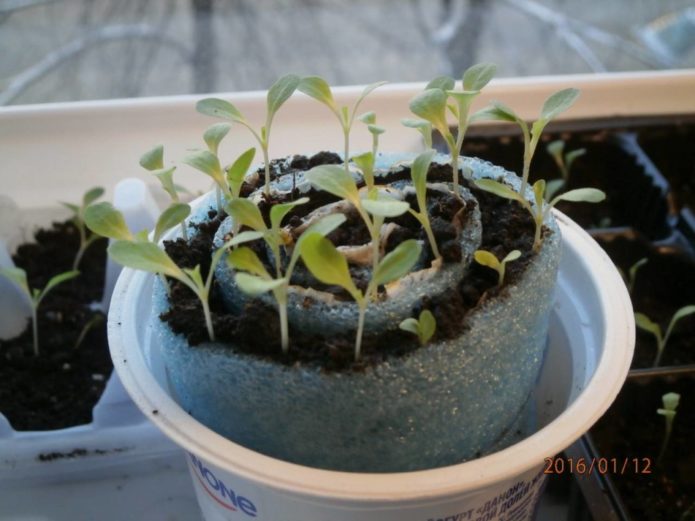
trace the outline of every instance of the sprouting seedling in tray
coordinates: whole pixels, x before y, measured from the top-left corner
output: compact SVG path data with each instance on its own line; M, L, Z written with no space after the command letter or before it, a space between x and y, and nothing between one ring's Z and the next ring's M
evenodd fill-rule
M268 91L266 99L266 118L265 123L257 133L250 123L236 106L229 102L218 98L206 98L197 103L196 108L200 113L229 120L242 125L248 129L259 144L263 153L265 173L265 180L264 191L266 195L270 195L270 166L269 151L272 123L276 114L283 104L289 99L300 84L300 78L294 74L289 74L277 80ZM216 157L216 153L207 150L209 154ZM209 157L206 162L210 162Z
M271 227L267 226L257 206L247 199L235 199L228 204L227 209L234 222L252 229L235 234L229 244L236 247L227 258L229 266L238 271L235 275L235 282L244 293L254 296L271 291L277 303L280 323L282 351L286 353L289 349L289 331L287 311L289 285L301 251L301 244L307 234L314 233L324 236L332 232L346 220L344 215L340 214L329 215L311 225L294 243L290 259L283 273L281 262L281 248L285 248L291 240L281 227L282 221L293 208L308 202L308 198L303 198L292 202L274 205L270 211ZM258 256L251 248L239 245L262 238L271 251L275 268L275 277L270 274Z
M79 275L79 271L73 270L56 275L50 279L44 288L40 290L29 286L26 273L22 268L0 268L0 275L3 275L17 285L28 298L31 307L32 317L33 352L35 356L39 356L38 312L39 305L49 292L57 286Z
M96 240L102 237L93 233L88 236L84 221L84 213L86 208L104 194L104 189L100 187L96 187L87 191L84 195L80 205L69 203L61 203L66 207L73 212L73 216L72 220L78 231L80 244L72 265L72 270L77 270L85 252L90 245Z
M474 253L474 258L478 263L496 271L498 275L498 280L497 287L501 288L504 282L507 263L516 260L521 257L521 252L517 250L510 251L501 261L491 252L484 250L476 250Z
M542 180L536 181L533 186L534 200L535 204L531 204L525 197L529 174L531 161L543 130L552 119L569 108L577 98L580 93L575 89L564 89L553 94L544 102L540 117L529 127L527 123L513 112L509 107L497 102L474 114L473 119L489 119L516 123L521 128L524 141L524 152L521 188L517 191L500 181L492 179L483 179L474 181L478 187L501 197L517 201L531 214L535 223L535 230L533 250L538 251L541 245L543 221L551 209L560 201L597 203L605 199L605 195L602 191L592 188L582 188L569 191L554 197L549 203L545 204L546 191L546 182Z
M426 203L427 181L427 174L432 160L434 156L434 150L429 150L417 156L411 166L411 177L416 194L416 198L418 206L418 212L409 207L409 212L419 221L426 233L432 252L436 259L441 259L441 255L438 248L428 215Z
M546 200L552 199L555 194L565 186L569 181L571 169L575 160L586 153L586 148L577 149L564 153L565 141L561 139L550 142L546 147L546 151L550 154L557 166L561 174L561 178L548 181L546 189Z
M637 327L650 333L655 337L657 344L657 353L653 363L653 367L659 366L663 353L675 326L679 321L687 316L695 313L695 305L687 305L677 310L672 317L664 335L660 325L652 320L644 314L639 312L635 313L635 320Z
M436 331L436 319L430 310L424 309L419 315L417 319L411 317L404 320L399 324L399 328L405 331L415 334L422 346L426 345L434 335Z
M658 457L657 458L657 464L661 462L666 452L673 428L673 426L681 396L678 393L670 392L663 395L662 398L663 408L657 409L657 413L665 418L665 429L664 436Z
M354 104L351 111L348 106L338 106L335 100L329 85L324 79L317 76L309 76L302 79L298 87L300 91L325 105L339 120L343 134L344 142L344 167L346 172L349 172L349 136L360 105L363 101L372 91L386 83L383 81L370 84L366 86Z
M454 192L456 196L461 197L458 190L459 180L459 157L466 131L471 120L470 115L470 109L474 100L493 77L496 71L496 65L487 63L472 65L464 72L462 80L462 90L455 90L456 84L455 79L444 76L436 78L427 85L424 91L411 100L410 109L420 120L407 119L402 121L406 126L415 128L422 133L427 147L431 149L431 128L436 129L442 136L450 152L453 177ZM455 137L450 129L446 118L447 110L453 114L457 121L457 129ZM452 104L448 101L453 98Z

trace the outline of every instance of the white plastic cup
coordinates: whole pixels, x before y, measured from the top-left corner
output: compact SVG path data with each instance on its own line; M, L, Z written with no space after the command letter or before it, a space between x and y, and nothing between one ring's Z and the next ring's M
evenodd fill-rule
M256 519L268 521L462 521L532 520L544 480L544 461L565 449L591 427L614 400L628 372L634 346L634 322L630 299L621 278L606 254L583 230L561 213L555 212L563 237L563 252L550 331L548 356L535 394L540 429L528 438L499 452L466 463L423 471L385 474L335 472L296 465L262 455L223 438L188 415L169 394L165 371L147 327L152 276L124 268L115 289L109 317L109 338L114 364L123 384L137 405L163 432L188 453L189 470L205 520ZM221 395L220 399L245 399ZM125 326L140 323L139 328Z

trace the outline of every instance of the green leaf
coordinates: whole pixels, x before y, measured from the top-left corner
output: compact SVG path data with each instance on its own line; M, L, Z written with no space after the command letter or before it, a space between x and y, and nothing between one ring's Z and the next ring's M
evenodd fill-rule
M506 255L502 262L506 264L507 263L516 260L521 257L521 252L518 250L513 250Z
M271 229L279 229L284 218L294 207L305 204L310 201L308 197L304 197L297 200L286 203L273 205L270 211Z
M61 204L72 212L75 216L79 216L81 210L80 206L70 203L62 202Z
M458 118L459 110L467 112L474 99L478 96L479 92L475 91L447 91L447 95L457 101L457 109L455 112Z
M80 272L76 270L65 272L54 276L50 279L46 285L40 293L39 300L43 299L49 292L57 286L80 275Z
M90 230L98 235L112 239L128 241L133 239L133 235L129 229L121 212L116 209L111 203L105 202L90 205L86 208L84 214L84 221L86 225Z
M226 209L228 214L238 223L257 231L265 231L268 229L260 211L254 203L247 199L239 198L235 198L228 202Z
M419 117L428 121L441 132L445 135L448 131L446 117L446 105L447 95L442 89L429 89L419 94L410 101L410 110Z
M183 159L183 163L187 164L207 175L211 177L217 185L221 188L225 186L225 179L217 156L208 150L202 150L193 153L187 156Z
M533 190L536 204L538 209L541 209L543 205L545 192L546 190L546 185L545 180L541 179L533 183Z
M507 199L520 201L525 201L518 192L514 191L512 188L505 184L491 179L482 179L475 181L476 186L481 189Z
M203 289L205 285L201 274L200 265L196 265L194 269L183 268L183 271L189 278L193 283L196 288Z
M207 98L199 101L196 105L196 110L202 114L243 123L247 122L239 110L230 102L217 98Z
M297 88L301 81L299 77L293 74L288 74L278 79L269 89L267 95L267 105L268 121L272 120L275 114L284 103L290 98Z
M91 204L98 199L103 196L104 192L105 192L104 188L100 187L95 187L86 192L83 197L82 206L85 207Z
M546 200L552 200L553 196L561 189L562 189L565 183L564 179L554 179L546 182L546 187L545 196Z
M581 148L568 152L565 157L565 166L568 172L570 170L573 163L576 159L586 154L587 150L585 148Z
M262 262L254 251L247 247L240 247L231 251L227 259L227 263L232 269L245 271L270 281L271 278Z
M301 254L303 261L314 277L325 284L336 285L345 289L354 299L359 301L363 297L352 280L346 259L342 256L331 242L318 233L304 233L305 237L301 244Z
M434 335L436 328L436 319L429 309L424 309L419 316L419 322L420 334L419 332L420 341L423 345L427 344Z
M414 239L410 239L401 243L392 251L385 255L379 263L373 276L373 283L377 285L382 285L402 277L410 271L420 257L422 246Z
M353 112L357 110L359 106L366 97L373 91L379 87L385 85L388 81L380 81L367 85L363 90L353 107Z
M329 85L325 80L317 76L311 76L302 78L298 86L298 90L324 104L328 106L332 109L337 112L337 108Z
M563 200L571 202L582 202L597 203L602 201L606 198L605 193L600 190L592 188L581 188L568 191L555 197L550 204L551 207Z
M15 284L27 295L31 298L32 294L28 284L26 273L23 269L14 267L8 267L4 268L0 267L0 274L8 279Z
M567 88L553 94L545 101L541 110L541 118L549 121L556 117L557 115L571 107L578 97L580 92L574 88Z
M488 251L484 250L476 250L474 253L474 258L476 262L487 267L497 270L501 269L501 264L497 258L494 254Z
M464 90L469 91L479 91L487 85L495 75L497 67L494 63L480 63L470 67L464 72L462 81Z
M681 395L674 392L670 392L662 395L662 402L666 411L675 412L678 407L680 401Z
M150 242L132 242L119 240L111 244L108 249L108 253L113 260L118 263L129 268L140 270L152 273L159 273L182 281L186 277L182 271L166 253L155 244Z
M358 117L359 120L364 123L368 125L377 123L376 122L376 116L375 112L371 111L364 113Z
M374 187L374 177L373 173L374 167L374 158L372 152L367 152L362 154L352 157L352 160L362 172L365 181L368 187Z
M411 317L404 320L399 324L399 328L405 331L415 334L419 339L420 335L420 325L417 319Z
M367 126L369 131L372 135L380 135L384 133L385 133L385 128L375 125L371 124Z
M661 327L650 319L646 315L642 313L636 312L634 316L637 327L653 334L660 340L662 333Z
M216 123L209 127L204 133L203 138L210 152L217 156L219 144L231 129L231 125L228 123Z
M316 188L327 192L339 198L348 200L354 203L358 202L359 195L357 186L352 176L342 166L334 165L321 165L313 168L305 174L305 178Z
M472 121L487 120L511 122L520 124L524 123L511 108L499 102L492 102L492 103L472 115L470 119Z
M144 153L139 160L139 164L144 168L151 171L164 168L163 157L163 145L157 145L150 150Z
M240 155L231 166L227 169L226 174L227 182L234 197L239 197L240 191L247 173L255 157L256 149L253 147L247 150Z
M670 322L669 329L672 329L678 321L687 316L695 313L695 305L688 305L683 307L676 311L672 318Z
M181 223L190 215L191 208L188 204L175 202L165 209L159 217L156 224L153 239L156 244L168 230Z
M556 161L562 162L562 155L564 150L565 144L564 140L560 139L550 142L546 147L547 152L556 159Z
M447 91L455 89L455 80L448 76L440 76L433 79L426 85L425 90L432 89L439 89L443 91Z
M431 126L429 122L421 119L409 118L401 118L401 124L406 127L411 128L420 129L425 128L425 129Z
M409 210L410 206L407 202L387 199L379 199L375 200L369 199L363 199L361 203L365 210L374 216L385 217L396 217L403 214Z
M248 230L236 234L230 242L230 246L236 246L244 243L249 242L263 238L266 232L260 231L248 231Z
M426 212L425 204L426 200L427 180L427 176L431 162L436 152L433 150L429 150L418 155L413 162L411 169L411 176L416 193L420 213Z
M313 232L325 237L336 229L346 221L345 215L337 213L339 214L330 214L320 219L309 226L298 238L294 247L286 275L290 275L299 256L302 250L302 244L306 237L310 236Z
M178 201L178 191L175 184L173 180L173 175L177 167L172 167L165 169L153 170L152 173L159 181L162 187L174 201Z
M235 276L235 282L244 293L252 296L256 296L275 289L283 285L285 279L280 279L268 280L257 276L244 273L237 273Z

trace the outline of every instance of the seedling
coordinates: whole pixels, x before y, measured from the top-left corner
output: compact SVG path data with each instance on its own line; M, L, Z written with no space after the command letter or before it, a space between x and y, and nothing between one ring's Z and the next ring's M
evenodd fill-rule
M662 395L663 408L656 409L658 414L664 416L665 422L665 432L661 447L657 460L657 464L661 462L665 454L671 435L676 414L680 399L680 395L678 393L670 392Z
M400 120L403 126L417 130L422 136L425 147L426 150L431 149L433 145L432 138L432 134L433 128L431 123L425 120L418 119L412 118L404 118Z
M433 336L436 330L436 320L431 311L425 309L420 314L418 319L412 318L408 318L404 320L399 324L399 328L405 331L415 334L422 346L426 345Z
M630 295L632 295L634 288L636 280L637 275L641 267L648 263L648 258L642 258L637 261L629 268L627 278L627 288Z
M105 319L104 315L100 313L97 313L84 325L77 338L73 347L76 351L79 348L91 330L97 327L103 323Z
M546 150L553 158L561 174L561 179L548 180L546 192L546 200L550 200L553 196L569 182L571 168L575 160L586 153L586 149L582 148L564 153L565 143L561 138L550 143L546 146Z
M164 168L163 155L163 146L159 145L154 147L142 155L139 162L141 166L152 173L159 181L162 187L169 196L173 203L180 203L180 199L178 194L179 190L172 177L177 167ZM181 226L181 232L183 240L188 240L188 235L186 225L182 221Z
M385 256L377 265L373 272L366 291L362 293L356 286L351 277L347 261L330 241L318 233L305 234L301 249L301 255L305 264L312 274L322 283L341 287L354 299L358 306L359 314L354 353L356 362L360 357L366 310L371 300L371 295L375 294L378 286L389 283L406 275L416 263L421 253L421 246L416 240L410 239L403 242Z
M30 304L32 315L33 352L35 356L39 356L38 312L38 307L46 295L57 286L78 276L80 272L75 270L69 271L56 275L49 280L45 287L41 290L29 287L26 273L23 269L14 267L15 268L0 268L0 274L6 277L19 287L27 296Z
M420 223L425 231L433 254L436 259L442 259L438 248L432 229L427 210L426 202L427 182L427 174L434 155L435 151L431 149L419 155L418 155L411 166L411 176L416 195L419 211L409 208L410 214L414 216Z
M383 81L370 84L366 86L350 110L348 106L338 106L334 98L330 87L325 80L317 76L310 76L302 79L298 87L300 91L325 105L338 118L343 132L344 144L344 171L349 173L349 136L359 107L365 98L375 89L387 83Z
M480 264L495 270L498 274L498 280L497 287L501 288L503 284L504 280L507 263L516 260L521 257L521 252L518 250L514 250L508 253L501 261L491 252L484 250L476 250L474 253L474 259Z
M376 160L378 149L379 140L379 136L385 132L384 128L377 125L376 122L376 114L370 111L361 115L358 119L362 122L366 124L369 131L372 136L372 157Z
M72 220L78 231L80 244L72 266L72 270L77 270L84 254L89 246L96 240L101 237L97 234L91 234L88 238L84 220L84 213L86 208L104 194L104 189L100 187L96 187L87 191L84 195L80 205L69 203L61 203L66 207L73 212L73 216Z
M300 84L300 77L290 74L279 78L270 88L267 94L266 103L267 108L265 124L257 132L239 110L230 102L216 98L206 98L197 103L196 108L200 113L229 120L242 125L248 129L259 144L263 153L265 172L265 182L264 191L266 195L270 195L270 169L269 148L272 124L274 117L283 104L289 99ZM209 156L204 162L210 164ZM216 157L216 153L214 154L208 150L211 155ZM219 160L216 165L219 166Z
M440 77L433 80L427 85L425 91L415 97L410 103L410 109L413 113L439 131L447 145L450 153L454 190L455 195L460 198L459 189L459 157L465 134L471 120L469 116L471 105L482 89L489 83L496 71L496 65L487 63L473 65L465 71L462 78L462 91L455 90L456 83L453 78L445 77ZM431 144L431 138L426 136L432 132L417 120L404 120L405 125L417 128L425 138L425 142ZM457 126L456 137L451 131L448 124L446 114L448 109L457 120Z
M655 337L657 344L657 353L653 364L653 368L659 366L663 353L675 326L682 318L695 313L695 305L687 305L677 310L672 317L666 330L665 336L663 335L661 326L653 321L643 313L635 313L635 320L638 327L650 333Z

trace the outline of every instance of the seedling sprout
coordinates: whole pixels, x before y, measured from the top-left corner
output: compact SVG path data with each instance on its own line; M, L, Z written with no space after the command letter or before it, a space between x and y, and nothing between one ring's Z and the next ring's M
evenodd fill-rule
M662 395L663 408L657 409L657 413L665 418L665 429L664 436L660 451L657 460L657 464L662 461L666 451L672 433L673 425L676 415L680 399L680 395L678 393L670 392Z
M61 203L73 212L73 216L72 220L78 231L80 244L72 266L72 270L77 270L84 254L89 246L96 240L101 237L97 234L91 234L88 238L84 220L84 213L86 208L104 194L104 189L100 187L96 187L87 191L83 196L81 204L77 205L70 203Z
M550 143L546 146L546 150L553 158L561 174L561 178L552 180L547 182L546 196L546 200L549 200L568 183L572 166L575 160L586 153L586 148L577 149L564 153L565 143L561 138Z
M52 289L61 284L78 276L80 272L75 270L69 271L56 275L49 280L45 287L41 290L29 287L26 273L22 268L0 268L0 275L3 275L17 285L25 294L29 299L32 315L33 352L35 356L39 356L38 312L38 308L44 298Z
M675 326L682 318L695 313L695 305L687 305L677 310L672 317L664 335L661 326L642 313L635 313L635 320L638 327L650 333L655 337L657 344L657 353L653 365L655 367L659 366L663 353Z
M420 222L427 235L432 252L436 259L442 259L436 242L427 211L426 201L427 183L427 175L435 150L429 150L416 157L411 166L411 176L416 195L419 211L409 208L409 212Z
M480 264L495 270L498 274L498 280L497 287L501 288L503 284L504 280L507 263L516 260L521 257L521 252L518 250L514 250L508 253L501 261L491 252L484 250L476 250L474 253L474 259Z
M628 270L627 279L627 288L630 295L632 295L634 288L636 280L637 275L639 271L644 265L648 263L648 258L641 258L632 265L630 267Z
M414 334L417 336L421 346L426 345L434 335L436 328L436 320L433 314L428 310L426 309L422 311L417 319L411 317L404 320L399 324L399 328L403 330Z

